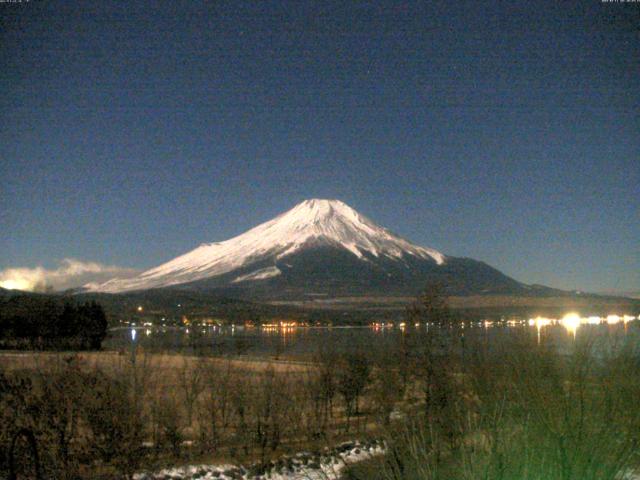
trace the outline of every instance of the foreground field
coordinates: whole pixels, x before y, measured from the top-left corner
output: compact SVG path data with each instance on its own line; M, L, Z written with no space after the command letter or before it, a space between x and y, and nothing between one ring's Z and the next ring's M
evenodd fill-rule
M277 372L298 373L308 372L314 364L295 361L284 361L260 358L252 359L228 357L229 358L192 356L169 352L165 353L152 353L136 352L136 362L141 363L143 367L155 372L167 374L164 378L166 382L164 386L168 388L176 385L178 372L186 366L198 365L202 368L232 369L239 372L262 372L271 369ZM22 351L6 352L0 351L0 362L4 367L6 371L55 369L71 358L79 362L87 369L103 369L107 371L118 371L132 364L132 352L103 351L99 352L26 352Z
M171 354L99 352L83 353L5 352L0 355L0 380L2 467L9 470L8 449L17 432L24 428L35 436L42 468L53 478L125 478L140 470L153 470L178 463L193 462L246 464L255 463L258 470L272 458L309 449L316 451L345 439L372 432L376 427L372 399L362 391L375 379L372 367L363 355L340 358L324 354L314 363L199 357ZM33 456L26 443L17 450L18 468L35 468Z
M29 447L29 434L15 436L22 430L34 434L43 478L125 478L143 472L182 472L177 478L197 478L218 472L217 467L174 469L179 465L245 465L229 478L260 478L269 472L283 476L284 460L304 451L312 458L329 459L325 449L354 438L384 440L386 454L340 469L340 477L356 479L513 479L548 480L621 479L640 464L640 408L640 356L637 345L580 336L569 353L560 353L551 342L525 334L494 335L491 339L466 337L460 325L451 324L435 329L409 329L379 349L354 345L352 351L338 354L329 347L316 353L311 362L259 361L230 357L204 357L137 352L55 353L28 353L6 352L0 355L0 436L3 472L8 472L10 442L16 437L15 470L33 473L36 461Z

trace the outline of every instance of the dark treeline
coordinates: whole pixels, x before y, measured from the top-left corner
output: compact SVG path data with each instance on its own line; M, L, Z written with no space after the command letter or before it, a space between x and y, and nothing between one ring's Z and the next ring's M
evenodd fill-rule
M0 349L69 349L76 350L99 349L107 331L107 320L103 308L95 302L91 302L79 304L71 301L64 302L47 296L25 296L13 296L0 304Z

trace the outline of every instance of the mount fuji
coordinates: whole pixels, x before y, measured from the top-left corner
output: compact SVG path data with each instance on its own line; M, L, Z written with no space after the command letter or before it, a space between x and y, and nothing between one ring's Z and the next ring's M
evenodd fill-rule
M84 292L119 293L163 288L215 291L228 295L271 299L315 296L394 295L415 295L429 282L436 281L446 285L450 294L529 293L537 287L522 284L484 263L472 259L447 256L433 249L415 245L373 222L339 200L312 199L304 201L286 212L236 237L220 242L203 244L191 251L168 262L128 279L114 279L101 284L84 285Z

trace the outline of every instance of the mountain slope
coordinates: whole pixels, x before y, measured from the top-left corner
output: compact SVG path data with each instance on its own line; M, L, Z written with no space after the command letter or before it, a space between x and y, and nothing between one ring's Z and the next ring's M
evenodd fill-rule
M414 294L429 281L440 281L449 286L450 292L458 294L483 293L520 293L529 288L483 263L470 259L446 256L435 250L415 245L379 226L339 200L306 200L279 216L227 241L202 245L188 253L130 279L115 279L99 285L86 285L87 291L115 293L166 287L222 291L226 294L272 298L318 295Z
M190 252L160 266L147 271L131 279L110 281L100 285L88 286L89 290L108 292L118 292L163 287L191 282L224 274L266 258L277 260L304 249L319 246L333 246L347 250L360 259L366 259L365 255L376 257L387 257L399 259L408 255L440 264L444 263L446 257L437 251L413 245L372 222L342 202L316 199L302 202L289 211L238 236L223 242L204 244ZM278 274L274 269L273 274Z
M441 265L418 258L406 258L401 261L389 258L368 258L364 262L343 249L327 246L308 247L276 261L274 267L267 267L267 261L263 264L250 266L224 275L197 281L174 288L183 288L219 291L230 297L271 299L286 299L365 295L370 296L413 296L419 293L428 282L440 282L447 286L449 293L457 295L484 294L503 294L526 293L528 287L514 280L482 262L464 258L446 257L447 261ZM276 269L281 273L254 282L249 278L254 271L262 272L270 268Z

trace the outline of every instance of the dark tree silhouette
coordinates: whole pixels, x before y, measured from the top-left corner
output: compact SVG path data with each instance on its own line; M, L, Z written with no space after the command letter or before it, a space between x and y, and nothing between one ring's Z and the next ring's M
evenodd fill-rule
M105 312L101 306L94 302L79 305L68 301L61 305L50 297L34 297L23 295L14 297L0 304L0 348L59 349L99 349L106 335L108 324Z

